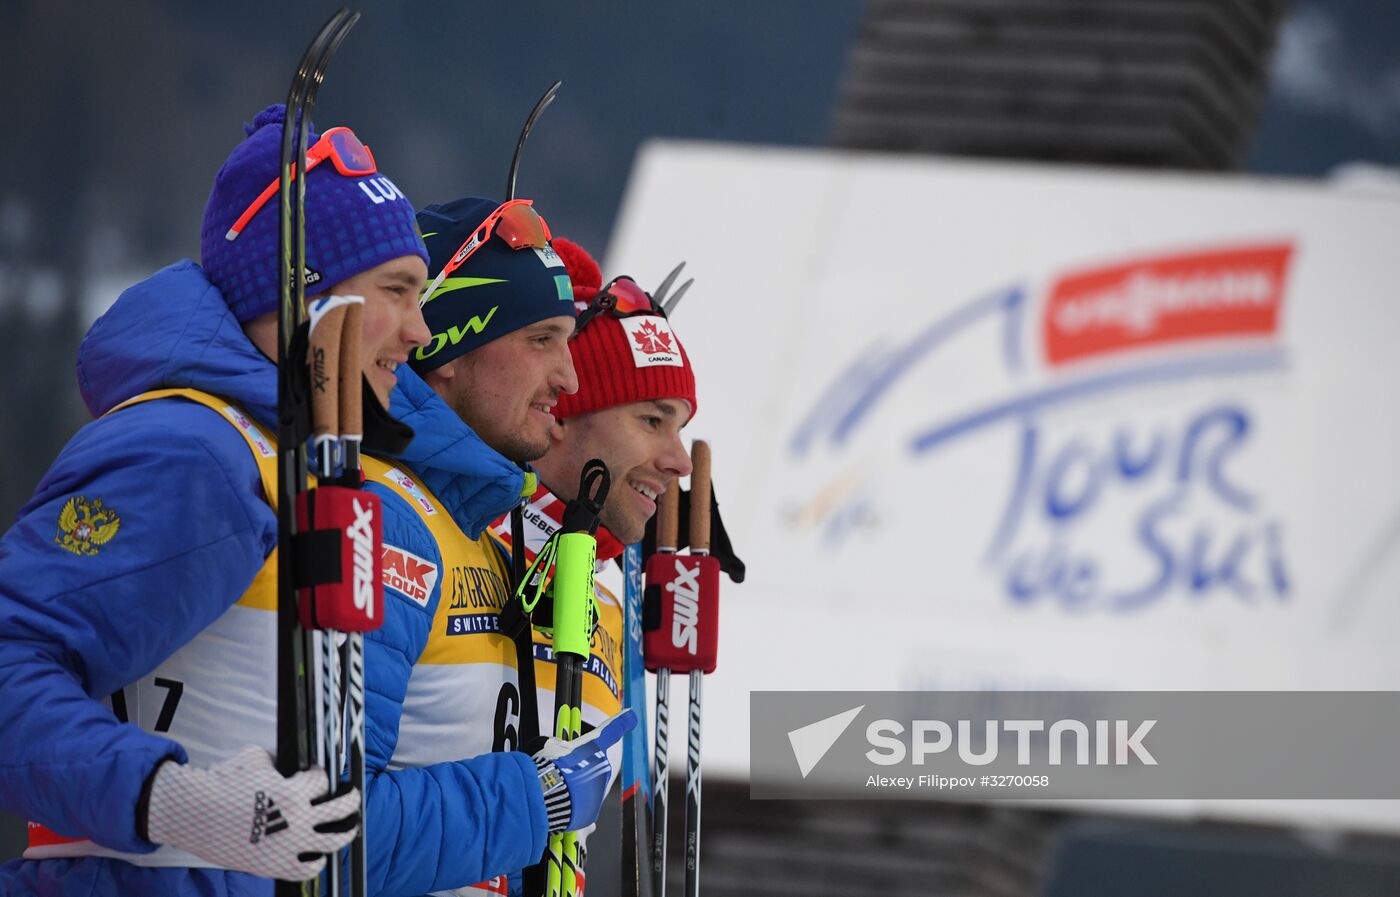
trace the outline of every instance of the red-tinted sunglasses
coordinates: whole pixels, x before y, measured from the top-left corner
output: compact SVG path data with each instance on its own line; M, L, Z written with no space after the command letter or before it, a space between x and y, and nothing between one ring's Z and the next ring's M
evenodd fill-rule
M467 238L421 295L420 304L428 302L445 279L463 264L494 235L505 241L513 251L527 248L542 249L549 245L551 233L546 221L532 208L533 201L529 199L512 199L498 206Z
M589 302L588 306L576 319L575 334L580 333L599 313L608 312L619 319L635 315L655 315L665 317L665 311L629 276L621 275L608 282Z
M306 167L307 173L329 157L340 174L349 177L356 177L377 173L377 167L370 149L347 127L335 127L325 132L313 146L308 149ZM274 180L247 208L234 223L226 234L226 240L231 241L237 238L258 211L278 193L280 178ZM296 176L296 170L294 165L291 175L293 181Z

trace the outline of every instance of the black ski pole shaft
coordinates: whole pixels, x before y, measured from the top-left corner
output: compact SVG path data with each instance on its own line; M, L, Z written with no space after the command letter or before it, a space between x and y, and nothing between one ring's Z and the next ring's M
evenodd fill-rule
M691 669L689 677L688 733L684 838L686 861L685 892L688 897L699 897L699 861L701 818L701 698L704 671L699 669ZM691 501L689 538L691 554L708 554L710 539L711 473L711 452L707 442L696 440L692 447Z
M655 674L656 695L652 825L652 868L654 897L664 897L667 866L667 827L669 776L669 695L670 669L658 668ZM679 484L673 480L658 500L657 517L657 553L674 553L679 540L679 509L680 491Z

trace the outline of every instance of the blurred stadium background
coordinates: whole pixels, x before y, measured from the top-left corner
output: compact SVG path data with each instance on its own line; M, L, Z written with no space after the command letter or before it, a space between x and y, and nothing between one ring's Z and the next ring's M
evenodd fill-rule
M1187 172L1235 180L1284 177L1400 202L1400 6L1367 0L724 0L700 6L416 3L385 2L359 4L365 16L337 58L318 105L318 125L351 124L406 193L420 205L469 194L500 195L518 127L537 96L556 77L565 83L526 151L519 183L554 227L603 256L630 258L615 228L639 149L655 138L1029 162L1041 172L1100 170L1129 175ZM253 1L232 5L143 0L123 4L8 0L0 9L0 95L9 111L0 150L0 320L9 355L0 389L0 519L11 520L58 449L86 419L71 367L81 334L125 286L179 257L197 255L199 220L212 175L256 110L283 97L292 64L332 4ZM1328 822L1283 825L966 804L753 802L744 783L713 776L707 787L702 881L708 894L1211 895L1391 894L1400 878L1400 838ZM725 198L735 239L762 239L762 227L782 224L782 210L755 207L738 191ZM744 284L717 282L700 269L690 315L699 315L706 291L743 291ZM23 824L6 818L0 859L22 850ZM590 890L608 894L614 872L591 862Z

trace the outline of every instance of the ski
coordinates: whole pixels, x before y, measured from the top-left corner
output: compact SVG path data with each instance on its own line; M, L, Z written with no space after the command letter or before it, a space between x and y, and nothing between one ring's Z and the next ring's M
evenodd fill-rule
M623 692L627 704L637 713L638 725L624 738L621 782L621 893L627 897L650 897L652 881L649 857L650 843L647 812L651 792L647 768L646 689L642 644L643 586L641 544L633 544L626 547L623 553L625 650L623 657Z
M304 438L310 427L300 382L304 359L296 357L292 341L305 314L305 195L307 178L294 175L305 170L311 111L328 65L360 14L341 8L323 25L301 58L289 88L282 134L279 173L279 253L280 297L278 321L278 527L277 766L282 775L291 775L313 765L313 745L320 750L339 745L334 729L338 712L323 713L319 722L311 709L316 703L315 684L308 665L317 648L313 633L300 618L298 563L298 508L308 486L308 463ZM315 897L321 890L316 879L301 882L279 882L274 890L279 897ZM339 868L333 856L328 863L327 894L339 895ZM322 656L323 676L337 678L332 663ZM326 756L328 770L333 767L332 753ZM323 691L323 701L331 701L332 695Z

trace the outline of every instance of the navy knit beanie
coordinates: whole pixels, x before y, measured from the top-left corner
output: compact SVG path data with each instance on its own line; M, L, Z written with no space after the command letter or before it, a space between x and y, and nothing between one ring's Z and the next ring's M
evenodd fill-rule
M216 176L204 214L201 236L201 263L240 323L277 309L280 296L278 277L279 201L276 196L261 207L234 241L226 239L229 229L261 192L279 176L279 162L285 107L279 104L264 109L245 129L246 139L234 149ZM357 177L342 176L330 159L312 168L307 180L305 206L306 242L306 294L317 295L353 276L392 259L415 255L428 262L428 255L416 227L413 205L383 172ZM308 149L321 136L313 129L308 138Z
M429 343L414 350L408 363L422 375L480 346L527 325L556 316L576 317L572 287L564 263L550 247L514 249L494 234L435 290L423 303L424 318L433 335ZM427 206L418 215L418 222L430 255L429 280L437 275L477 227L501 204L492 200L470 197L443 204Z

